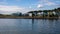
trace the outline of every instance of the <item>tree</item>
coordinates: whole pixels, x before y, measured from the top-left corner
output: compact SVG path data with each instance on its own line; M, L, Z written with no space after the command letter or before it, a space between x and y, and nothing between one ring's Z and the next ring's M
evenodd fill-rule
M22 16L22 13L19 13L19 16Z
M0 14L0 16L3 16L3 14Z

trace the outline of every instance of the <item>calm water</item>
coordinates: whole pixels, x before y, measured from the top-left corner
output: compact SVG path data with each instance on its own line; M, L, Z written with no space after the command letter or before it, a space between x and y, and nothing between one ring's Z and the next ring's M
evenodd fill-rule
M51 20L45 19L0 19L0 34L60 34L60 19L56 20L55 19Z

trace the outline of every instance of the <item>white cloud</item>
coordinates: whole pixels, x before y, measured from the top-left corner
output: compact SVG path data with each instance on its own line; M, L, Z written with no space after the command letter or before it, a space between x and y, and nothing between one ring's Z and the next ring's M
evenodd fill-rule
M10 12L15 12L22 11L24 8L16 6L8 6L0 5L0 11L7 12L5 13Z
M52 2L48 2L44 5L52 6L50 5L56 5L56 3Z
M25 13L32 10L34 9L29 9L32 7L29 8L16 6L12 6L0 5L0 13L7 14L9 14L19 12Z
M39 3L43 5L51 6L52 5L56 5L56 3L52 2L49 0L40 0Z
M39 4L38 3L37 8L40 8L44 6L40 4Z

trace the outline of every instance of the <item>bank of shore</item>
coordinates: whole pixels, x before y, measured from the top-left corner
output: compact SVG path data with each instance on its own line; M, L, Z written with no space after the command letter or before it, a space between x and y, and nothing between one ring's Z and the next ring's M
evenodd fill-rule
M60 17L40 17L36 16L32 17L28 16L0 16L0 18L4 18L13 19L60 19Z

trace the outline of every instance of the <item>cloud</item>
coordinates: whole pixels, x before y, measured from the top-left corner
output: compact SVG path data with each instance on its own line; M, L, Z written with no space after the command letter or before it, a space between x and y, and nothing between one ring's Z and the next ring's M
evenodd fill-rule
M54 2L52 2L48 0L40 0L39 3L40 4L49 6L56 5L58 5Z
M19 12L17 11L21 12L24 8L16 6L8 6L0 5L0 11L7 12Z
M42 4L38 4L37 7L38 8L42 8L44 6Z
M0 13L5 14L9 14L18 12L25 13L32 10L34 9L30 9L31 7L30 5L30 8L22 7L18 6L12 6L0 5Z
M32 8L30 5L29 8Z
M56 3L52 2L48 2L44 5L52 6L50 5L58 5Z
M55 5L57 4L48 0L39 0L38 3L34 4L32 4L38 8L42 8L46 6L50 6Z

